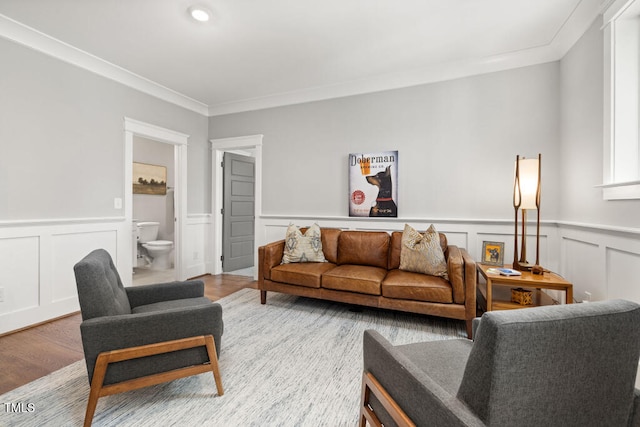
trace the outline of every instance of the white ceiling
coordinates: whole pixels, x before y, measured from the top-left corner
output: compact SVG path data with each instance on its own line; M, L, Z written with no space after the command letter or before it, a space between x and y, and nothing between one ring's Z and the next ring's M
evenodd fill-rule
M147 92L203 113L213 115L395 88L556 60L562 57L594 20L608 0L220 0L0 0L0 36L25 44ZM214 17L207 23L197 23L188 18L187 7L200 3L213 11Z

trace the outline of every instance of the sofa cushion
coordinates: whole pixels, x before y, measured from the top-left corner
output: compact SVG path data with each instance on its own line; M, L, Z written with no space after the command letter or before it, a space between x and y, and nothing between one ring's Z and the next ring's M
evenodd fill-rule
M388 270L398 269L400 265L400 257L402 246L402 238L403 232L395 231L391 233L390 248L389 263ZM446 258L448 258L448 242L445 234L439 232L440 245Z
M360 231L342 231L338 240L338 265L348 264L357 265L378 267L386 270L388 265L388 257L390 237L388 233L384 232Z
M284 255L283 253L282 264L303 262L326 262L322 248L322 244L320 228L316 222L303 233L295 224L290 224L287 230L285 238Z
M447 303L453 303L452 287L449 282L441 277L405 271L395 269L388 272L381 285L381 292L384 297L398 299L404 299L428 302Z
M327 228L321 228L321 237L323 250L325 257L328 262L335 263L337 264L338 248L338 243L339 237L342 231L341 229Z
M322 248L326 261L333 263L337 263L338 239L340 234L342 230L338 228L327 228L321 227L321 236ZM300 228L301 232L304 234L308 228Z
M408 224L405 224L405 228L402 237L402 245L400 257L400 269L407 271L426 274L443 277L448 280L447 271L447 266L443 251L440 246L438 233L432 224L424 234L420 233Z
M374 295L381 295L381 283L385 277L387 270L382 268L369 266L357 265L340 265L324 274L322 278L322 288Z
M271 279L272 281L313 288L320 288L321 284L321 278L324 273L334 268L336 264L325 262L327 263L298 263L282 264L271 269Z

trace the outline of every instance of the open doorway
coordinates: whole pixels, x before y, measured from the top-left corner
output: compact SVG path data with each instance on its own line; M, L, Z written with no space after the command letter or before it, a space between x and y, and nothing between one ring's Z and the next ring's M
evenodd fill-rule
M175 252L174 248L175 234L175 171L174 146L164 143L134 135L133 142L133 226L136 238L132 281L133 285L163 283L175 280Z
M212 182L212 196L213 228L212 232L213 250L213 274L221 274L223 270L222 262L223 252L224 217L223 213L224 179L222 166L225 153L233 153L253 157L255 166L254 200L253 205L254 228L253 233L254 238L252 243L253 265L250 269L243 271L251 271L251 275L257 278L257 250L260 224L261 194L262 145L263 135L251 135L240 137L217 139L211 140L212 146L212 163L213 167Z
M134 140L146 140L151 144L158 144L158 147L166 145L165 149L173 153L173 187L172 191L173 207L173 268L171 280L186 280L184 268L184 244L186 212L187 206L186 193L187 171L186 164L188 135L131 119L125 117L125 180L125 220L131 227L131 239L128 243L132 256L128 259L132 261L123 266L118 266L126 286L132 284L133 268L137 263L137 229L133 220L145 220L138 218L134 218L133 199L133 173L134 151ZM165 219L165 232L170 229L166 224L171 219ZM170 236L168 233L161 235ZM163 212L166 218L167 212Z

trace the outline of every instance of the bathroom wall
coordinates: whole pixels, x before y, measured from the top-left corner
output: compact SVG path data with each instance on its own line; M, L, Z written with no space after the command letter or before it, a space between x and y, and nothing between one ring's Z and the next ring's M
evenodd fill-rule
M167 195L159 195L133 194L133 219L139 221L155 221L160 223L158 235L158 240L167 240L174 241L174 210L173 189L175 181L174 178L174 146L170 144L155 141L136 136L134 136L133 151L133 161L136 162L164 166L167 168Z

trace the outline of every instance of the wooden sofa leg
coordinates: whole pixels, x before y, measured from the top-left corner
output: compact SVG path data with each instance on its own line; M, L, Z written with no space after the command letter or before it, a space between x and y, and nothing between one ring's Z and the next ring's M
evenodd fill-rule
M260 299L262 305L266 304L267 291L260 290Z
M466 330L467 336L469 339L473 339L472 334L472 325L473 321L471 320L467 320L465 321L466 325Z

